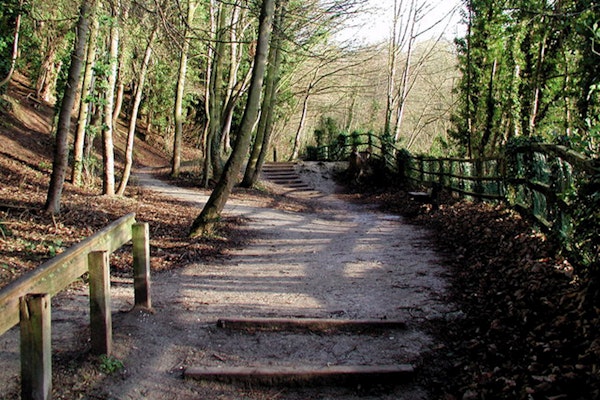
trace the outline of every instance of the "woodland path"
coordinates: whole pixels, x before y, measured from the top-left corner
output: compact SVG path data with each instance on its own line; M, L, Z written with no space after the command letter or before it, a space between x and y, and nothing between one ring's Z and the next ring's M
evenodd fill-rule
M152 275L152 301L156 313L122 312L113 315L114 356L124 362L125 370L121 375L107 377L87 398L122 399L428 399L425 391L414 383L361 390L356 387L256 387L181 379L183 370L188 367L274 366L293 367L344 365L394 365L418 362L420 355L436 345L422 328L423 321L452 315L451 307L443 302L445 284L440 259L431 248L426 231L403 222L402 218L377 212L365 206L347 203L325 188L316 200L320 202L319 212L303 213L272 209L241 200L229 200L224 215L243 216L248 222L239 228L247 231L250 242L247 246L230 250L224 257ZM282 332L237 332L217 328L216 320L227 317L289 317L404 320L408 328L361 335L342 333L325 334ZM146 172L136 174L137 185L197 206L199 212L207 197L204 192L171 186ZM86 292L70 292L62 299L56 300L63 313L85 314ZM115 310L127 310L132 300L132 288L129 282L115 282L111 291ZM59 338L57 347L68 346L68 338ZM73 327L72 332L83 328Z

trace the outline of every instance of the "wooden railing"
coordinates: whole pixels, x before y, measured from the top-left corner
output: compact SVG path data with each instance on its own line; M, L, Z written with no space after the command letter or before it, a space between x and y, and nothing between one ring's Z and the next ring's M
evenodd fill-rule
M500 158L491 158L475 160L452 158L437 158L421 156L409 156L402 161L404 178L416 185L426 185L430 183L438 183L443 187L464 197L493 200L499 200L504 199L505 192L504 177L504 160Z
M572 204L579 194L579 188L600 176L599 161L588 158L563 146L550 144L530 143L529 144L508 148L504 157L475 160L412 156L405 152L398 163L404 171L404 178L416 185L430 185L437 182L447 189L464 197L486 200L496 200L505 201L522 214L535 220L540 227L554 236L568 252L575 248L574 244L583 240L574 229L577 224L576 213L593 216L596 204L578 204L579 210ZM584 256L577 253L575 257Z
M510 204L521 212L536 219L540 225L554 232L561 241L568 243L572 241L574 216L573 199L578 196L578 190L580 186L599 174L598 160L593 160L563 146L539 143L532 143L527 145L516 147L509 155L506 160L507 168L505 179L507 189L506 198ZM588 207L596 207L590 203Z
M132 240L133 250L134 287L135 306L146 309L151 309L150 281L149 227L144 223L136 223L133 213L120 218L93 235L6 286L0 289L0 335L20 323L21 339L21 399L49 399L51 395L51 343L50 330L51 312L50 299L83 275L89 271L91 343L93 354L110 354L112 350L112 325L111 321L109 255L128 242Z
M346 161L354 148L360 151L369 149L373 158L381 161L389 171L397 172L396 156L397 150L390 140L372 133L341 135L335 143L331 144L313 147L308 147L306 157L307 161Z

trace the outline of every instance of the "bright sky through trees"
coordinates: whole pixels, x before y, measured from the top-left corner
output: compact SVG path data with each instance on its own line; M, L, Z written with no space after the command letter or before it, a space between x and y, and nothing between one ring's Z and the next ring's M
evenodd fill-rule
M339 37L342 41L351 40L358 44L374 44L386 41L390 36L391 31L394 0L369 0L368 11L351 20L348 28L339 33ZM439 36L442 32L445 38L451 40L456 37L464 35L465 29L461 22L460 10L462 5L462 0L417 0L417 6L428 3L427 11L421 24L421 32L441 20L431 31L421 37L420 40L425 40Z

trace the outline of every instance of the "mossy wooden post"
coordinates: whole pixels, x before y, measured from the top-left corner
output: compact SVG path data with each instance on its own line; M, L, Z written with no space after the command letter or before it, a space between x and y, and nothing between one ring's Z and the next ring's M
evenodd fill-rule
M51 342L51 296L47 294L29 294L19 298L20 316L21 348L21 399L26 400L51 399L52 385Z
M149 238L149 225L146 223L137 223L132 226L133 258L134 280L134 287L135 307L139 307L147 309L151 309L150 283L150 261Z
M110 355L112 351L112 324L110 304L111 304L110 286L109 255L108 251L94 251L88 254L89 272L90 310L91 349L92 353L98 355L103 354Z

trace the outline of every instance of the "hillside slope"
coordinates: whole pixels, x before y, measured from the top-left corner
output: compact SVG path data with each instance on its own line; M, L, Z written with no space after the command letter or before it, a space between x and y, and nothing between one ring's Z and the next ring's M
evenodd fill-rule
M149 194L135 185L135 177L131 182L124 198L101 196L101 184L97 179L86 183L86 187L76 187L69 182L65 182L60 215L53 217L41 212L46 198L51 173L53 140L51 136L51 123L54 112L51 106L34 100L33 91L22 76L16 75L6 94L1 97L0 116L0 214L0 287L96 231L110 222L130 212L137 212L138 220L151 223L152 246L162 250L153 252L153 268L169 268L183 263L185 258L218 252L221 247L228 243L226 239L215 238L189 241L186 236L188 228L199 210ZM158 168L168 165L168 157L140 139L135 142L135 162L137 166ZM125 135L122 123L115 137L117 175L121 169ZM116 269L129 269L128 264L116 255L112 263ZM228 230L226 223L223 229Z

